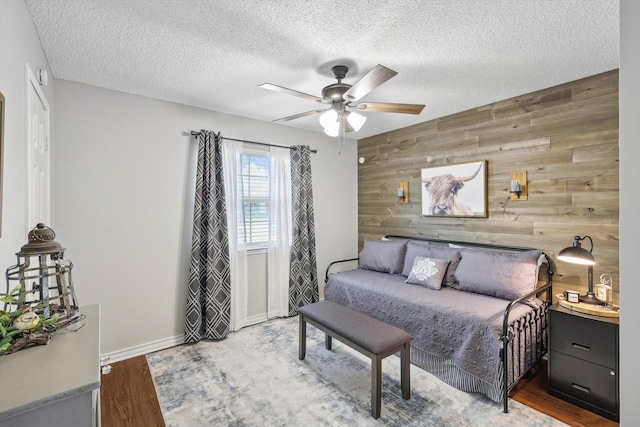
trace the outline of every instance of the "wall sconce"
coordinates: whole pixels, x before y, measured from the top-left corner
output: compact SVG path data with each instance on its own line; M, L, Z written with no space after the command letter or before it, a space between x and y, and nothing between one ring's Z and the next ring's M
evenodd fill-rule
M589 304L602 304L604 303L595 297L593 283L593 265L595 265L595 260L592 254L593 246L593 239L589 236L582 237L578 236L574 236L573 246L562 249L558 255L558 259L570 263L588 266L588 290L586 295L580 295L578 301ZM588 251L580 246L582 241L587 239L590 241L591 247Z
M528 200L527 171L521 171L519 172L511 172L510 190L509 191L511 200Z
M397 196L399 200L399 203L404 204L410 203L409 202L409 182L405 181L400 183L398 188L397 189Z

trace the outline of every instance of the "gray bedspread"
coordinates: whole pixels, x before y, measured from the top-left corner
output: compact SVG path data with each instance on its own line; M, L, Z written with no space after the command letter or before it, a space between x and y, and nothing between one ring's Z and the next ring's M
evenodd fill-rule
M404 330L413 335L411 345L423 351L452 360L456 367L490 384L496 383L500 364L499 354L503 315L509 301L488 296L458 290L446 287L436 290L404 283L405 277L361 269L356 269L334 274L329 279L324 291L325 299L342 304ZM527 305L517 304L511 312L510 319L515 319L532 309Z

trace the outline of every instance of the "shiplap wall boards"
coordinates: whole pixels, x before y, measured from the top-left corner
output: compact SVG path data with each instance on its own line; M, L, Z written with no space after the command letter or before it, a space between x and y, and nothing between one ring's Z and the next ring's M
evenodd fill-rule
M619 185L618 112L618 69L608 72L491 104L358 141L358 155L366 160L358 166L358 221L360 246L364 238L379 238L386 234L417 237L426 236L449 240L477 241L542 249L555 260L554 294L570 289L586 292L587 268L556 260L557 252L572 244L574 234L593 238L594 283L598 283L601 273L611 274L614 284L614 303L619 303ZM487 160L488 184L488 218L421 217L421 168L473 162ZM527 171L528 201L510 201L510 176L513 171ZM396 191L399 183L408 180L411 189L410 204L399 204ZM586 240L583 247L591 247Z

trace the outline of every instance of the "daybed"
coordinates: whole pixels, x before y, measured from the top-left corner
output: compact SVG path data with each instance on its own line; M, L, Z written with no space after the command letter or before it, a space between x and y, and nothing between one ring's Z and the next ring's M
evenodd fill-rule
M325 298L356 310L406 331L413 337L411 344L411 362L460 390L481 393L496 402L502 401L504 412L508 412L508 394L521 378L547 351L547 309L551 303L553 270L550 260L540 250L485 244L387 236L381 240L366 239L358 258L336 261L329 265L326 272ZM358 268L334 273L341 263L358 261Z

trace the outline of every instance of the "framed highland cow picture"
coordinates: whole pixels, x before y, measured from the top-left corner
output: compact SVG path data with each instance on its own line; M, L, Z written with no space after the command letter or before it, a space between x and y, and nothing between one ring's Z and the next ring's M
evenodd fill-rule
M487 161L477 162L437 167L425 168L421 171L422 216L487 218Z

